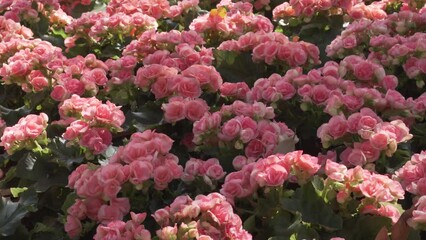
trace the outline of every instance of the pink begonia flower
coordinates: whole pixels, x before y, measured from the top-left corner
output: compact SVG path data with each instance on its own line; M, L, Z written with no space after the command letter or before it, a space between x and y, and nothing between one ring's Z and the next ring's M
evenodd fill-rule
M79 236L82 230L82 225L79 219L71 215L68 215L67 218L65 225L65 230L67 233L69 237L74 238Z
M325 173L328 177L329 178L335 181L339 181L340 182L344 180L344 177L347 171L347 167L344 165L328 160L327 161L325 167Z
M81 199L76 199L76 201L72 206L68 208L67 213L70 215L75 217L80 220L83 220L86 216L87 209L85 204L84 201L80 200Z
M185 102L185 117L191 121L195 121L200 120L209 109L209 107L205 101L205 100L197 98L196 99L190 100Z
M178 100L174 100L176 101L171 101L162 105L162 109L164 112L164 117L166 122L174 123L181 120L185 118L185 102Z
M95 154L99 154L105 151L111 143L112 142L112 138L111 131L110 133L107 129L101 128L91 128L85 132L82 136L80 143L82 146L86 147L90 150Z
M21 118L14 126L4 128L1 138L0 146L3 146L9 154L13 154L17 150L30 147L33 148L34 141L36 141L40 144L46 144L47 138L45 130L48 124L48 117L45 113L41 113L38 115L30 114Z
M417 201L415 204L415 208L412 214L412 218L408 219L407 224L415 229L424 229L426 224L426 196L421 196Z

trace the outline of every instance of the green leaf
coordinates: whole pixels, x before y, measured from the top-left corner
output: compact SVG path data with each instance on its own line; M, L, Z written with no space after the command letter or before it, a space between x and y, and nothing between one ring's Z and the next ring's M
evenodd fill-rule
M134 126L135 127L140 131L142 131L146 129L161 123L163 119L163 111L162 111L160 106L157 104L153 102L147 102L142 106L135 111L133 112L129 112L126 116L126 121L132 121Z
M80 163L84 160L84 156L80 154L79 148L75 146L68 146L67 147L66 142L63 138L56 137L51 140L48 146L49 148L52 152L58 159L59 160L59 164L71 169L73 164L75 163L79 164Z
M290 236L298 231L301 226L302 219L300 214L296 214L294 215L289 212L285 211L281 211L279 215L276 216L271 220L269 225L272 227L272 234L276 236L285 237L289 238L289 236Z
M68 208L72 206L75 202L75 201L77 198L77 197L76 193L72 192L73 193L68 194L65 201L64 202L61 209L62 211L62 212L66 213Z
M15 202L11 202L11 201L7 199L2 197L2 198L0 202L0 234L1 236L5 236L12 235L15 231L19 224L21 220L28 212L24 207Z
M249 86L253 86L254 82L259 78L266 77L267 74L265 65L262 63L255 63L252 61L252 57L250 53L246 52L242 53L238 53L230 51L215 50L214 55L216 63L216 70L220 73L222 77L225 82L246 82Z
M256 225L256 221L254 220L256 220L255 215L252 215L244 221L243 228L248 231L251 232L255 229Z
M43 163L39 161L36 160L31 154L27 153L18 161L17 165L16 176L20 178L29 180L36 181L41 178L45 175L47 174L47 170Z
M16 198L18 197L20 193L24 192L29 189L27 187L23 187L21 188L10 188L11 193L15 199Z
M298 212L302 214L302 221L310 223L318 224L331 230L336 230L341 229L343 225L343 221L340 215L335 214L333 210L329 204L326 204L316 192L316 191L312 184L307 184L297 189L293 197L289 199L285 198L281 200L282 208L286 210L294 213Z
M6 187L6 183L7 183L13 179L14 177L15 179L16 173L16 166L12 167L7 171L5 176L4 177L0 182L0 188L4 188Z
M25 216L29 211L35 211L37 202L37 195L33 189L22 192L19 202L13 202L9 199L2 197L0 203L0 236L8 236L14 234L15 230L20 226L20 222Z
M385 226L390 227L392 223L390 218L379 216L362 215L357 218L353 218L347 221L345 221L344 228L349 234L344 238L348 239L357 240L374 239L381 228Z
M24 106L14 109L10 109L0 105L0 115L3 120L5 120L8 126L16 124L21 117L28 115L31 111L32 110Z

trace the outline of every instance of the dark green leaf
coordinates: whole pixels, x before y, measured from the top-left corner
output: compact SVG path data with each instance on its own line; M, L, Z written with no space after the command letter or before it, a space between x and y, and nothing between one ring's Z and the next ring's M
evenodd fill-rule
M385 226L390 227L391 225L391 219L386 217L365 215L362 215L357 218L353 218L350 220L346 221L344 225L344 229L348 231L350 235L346 236L346 239L358 240L374 239L381 228Z
M79 148L75 146L68 146L67 147L66 142L63 138L59 138L57 137L52 139L52 140L49 144L49 149L51 150L55 157L57 157L61 165L65 166L69 169L71 169L73 164L76 163L80 163L84 160L84 156L79 154Z
M45 165L41 162L36 160L31 154L27 153L24 158L19 160L17 164L17 167L16 176L20 178L29 180L36 181L39 179L44 177L47 173L47 169Z
M19 202L13 202L9 199L2 197L0 203L0 236L8 236L14 234L15 230L19 227L21 221L29 211L34 211L37 203L37 196L34 190L33 189L25 191L21 194Z
M7 199L2 197L1 201L0 202L0 235L3 236L8 236L13 234L18 226L21 220L28 212L25 207L16 202L13 202Z
M251 232L255 229L256 225L256 219L255 215L252 215L244 221L243 228L248 231Z
M265 65L262 63L255 63L252 61L252 57L250 53L237 53L230 51L225 51L215 50L214 55L216 63L216 70L220 73L222 77L225 82L246 82L249 86L253 86L254 82L258 79L262 77L266 77L267 74Z
M129 112L126 117L127 121L131 120L136 128L140 131L142 131L150 127L151 126L156 125L161 123L163 119L163 112L161 109L161 107L154 103L150 102L148 102L134 112Z
M73 191L72 193L68 194L65 201L64 202L61 209L62 211L62 212L66 213L68 208L72 206L75 202L76 198L77 200L77 196Z
M0 115L3 120L5 120L8 126L16 124L20 118L25 116L29 114L31 111L31 109L29 109L25 106L20 107L15 109L11 109L4 107L1 104L0 106Z
M291 199L285 198L281 200L282 208L289 211L294 213L298 212L302 214L302 218L304 222L318 224L331 230L332 229L336 230L341 229L343 223L342 219L339 215L335 214L333 210L330 205L326 204L316 192L312 184L307 184L296 190L294 195Z

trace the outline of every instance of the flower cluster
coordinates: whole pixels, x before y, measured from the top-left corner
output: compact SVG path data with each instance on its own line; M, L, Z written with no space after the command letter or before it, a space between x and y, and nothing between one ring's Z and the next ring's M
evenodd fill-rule
M58 0L45 0L35 1L29 0L31 1L25 0L10 0L8 1L2 1L0 8L0 13L8 19L18 22L22 21L31 22L38 22L40 19L38 13L61 8Z
M72 58L66 58L63 54L61 49L54 46L49 42L38 39L25 39L31 37L32 33L24 28L20 31L18 25L11 26L9 20L4 23L9 24L8 29L12 29L23 34L21 38L15 36L11 34L7 35L0 44L0 52L5 54L0 58L0 62L4 63L0 70L0 75L5 84L17 84L26 92L37 92L47 90L51 90L51 97L57 101L62 101L68 98L73 94L82 95L97 95L100 86L105 86L108 80L107 75L108 67L101 61L97 59L94 54L89 54L85 57L79 56Z
M273 74L268 78L261 78L256 81L251 91L247 93L247 97L252 101L262 101L268 103L274 103L280 100L288 101L298 97L301 101L301 105L302 109L309 109L309 106L315 105L322 108L324 112L331 115L348 114L353 113L364 107L368 107L374 109L379 112L388 112L392 111L392 115L401 116L408 116L412 115L413 99L406 99L398 92L393 90L398 84L398 79L392 75L384 75L384 68L376 64L352 55L347 57L345 62L339 64L332 61L326 62L324 66L318 69L313 69L306 74L302 74L302 68L294 68L286 72L284 76ZM343 77L351 78L355 81L342 79ZM358 66L356 63L352 63L351 59L357 60ZM367 81L358 80L359 77L363 79L371 79ZM349 69L355 70L352 73Z
M0 38L2 42L6 42L11 40L13 38L28 39L32 37L33 35L32 31L28 28L14 21L3 16L0 16Z
M0 75L5 84L15 84L20 85L25 92L38 91L44 90L46 88L52 87L51 74L55 67L53 63L56 61L62 61L64 57L60 48L55 47L50 43L46 41L42 41L35 45L34 43L33 48L27 48L19 50L12 56L8 58L7 62L0 69Z
M105 87L108 81L107 75L108 67L105 63L100 60L93 54L89 54L85 57L79 56L61 61L51 61L52 68L56 69L56 72L53 76L55 85L50 94L51 98L57 101L63 101L70 98L73 94L81 96L85 95L92 96L96 95L99 91L99 87Z
M426 12L420 13L408 11L401 11L401 12L388 15L386 19L373 21L365 19L352 22L349 26L326 47L327 56L341 59L350 54L362 55L370 51L369 58L376 60L386 66L398 65L405 62L407 58L406 55L410 56L414 52L420 52L424 51L420 42L416 43L422 36L421 32L425 30L426 24L424 19ZM418 35L415 37L409 37L413 35Z
M147 181L152 178L154 181L154 187L159 190L164 190L173 179L179 179L183 172L183 167L178 164L179 160L174 154L169 153L173 143L173 140L166 135L149 130L147 130L142 133L138 132L132 135L127 145L119 147L116 154L111 158L110 163L117 163L129 165L130 170L129 181L136 186L137 189L141 189L147 187Z
M343 163L350 166L361 166L376 161L380 156L383 150L388 157L392 156L395 152L399 143L405 142L411 139L413 135L409 133L409 128L400 120L396 120L389 122L384 122L370 108L362 108L359 113L351 114L347 119L342 115L333 116L328 123L324 123L318 128L317 135L321 140L324 147L327 148L332 145L344 143L348 144L352 142L354 138L359 140L354 142L353 148L348 147L341 153L340 157Z
M90 12L88 13L84 13L80 18L72 20L71 24L67 25L65 29L69 36L65 40L65 44L68 50L76 46L76 41L81 38L92 44L110 44L122 41L123 36L129 36L135 38L139 36L144 31L151 29L156 29L158 25L154 18L139 12L137 12L131 15L127 15L121 12L111 15L105 12Z
M177 97L173 97L169 99L168 103L164 103L162 106L162 110L164 111L164 120L167 122L174 123L181 120L185 119L185 118L193 122L200 120L209 109L209 107L206 102L202 99L198 98L193 99L187 98Z
M178 0L76 0L0 0L0 154L0 190L4 207L0 215L4 215L11 206L23 210L0 228L0 235L8 238L41 237L45 233L60 238L127 239L272 239L314 238L341 239L336 236L351 238L365 234L364 238L378 238L390 229L389 237L398 238L397 233L424 234L407 230L403 220L408 219L409 228L426 231L426 151L411 155L424 147L426 132L426 96L424 79L426 75L426 0L296 0L282 1L260 0ZM65 224L65 232L49 227ZM319 208L321 217L311 213L313 208ZM48 126L48 119L57 125Z
M202 178L207 184L212 185L212 181L216 181L222 179L226 174L223 170L222 166L220 164L219 160L215 158L211 158L205 161L200 159L192 158L186 162L183 174L181 178L185 182L191 182L198 178Z
M223 81L220 75L214 67L210 66L195 64L178 73L177 69L158 64L152 64L138 69L135 80L135 85L136 85L146 91L150 90L154 94L156 99L158 99L175 95L184 97L185 98L199 98L203 90L210 91L217 91L222 83Z
M339 72L341 77L345 77L348 79L352 79L356 81L360 87L366 86L370 87L381 86L387 86L383 84L383 79L386 77L384 68L380 65L375 63L368 60L365 60L361 57L355 55L351 55L346 57L340 62L339 67Z
M153 64L160 64L164 66L172 67L176 68L180 70L184 70L189 67L193 65L205 65L210 66L214 58L213 56L212 49L210 48L201 47L199 51L195 50L194 48L187 44L183 43L176 46L174 51L162 50L158 50L144 58L143 62L145 66Z
M62 137L67 140L72 144L76 144L86 148L93 154L98 154L103 153L112 142L112 136L111 132L117 132L122 130L120 126L124 123L125 118L123 112L114 104L108 101L106 104L102 104L102 102L95 97L89 98L82 98L77 95L72 95L70 99L65 100L59 107L59 112L65 125L69 125Z
M69 229L68 233L71 237L78 236L81 230L81 220L88 218L92 220L106 224L122 219L125 215L129 213L130 207L129 198L118 197L119 192L122 191L123 185L128 182L139 190L151 187L150 179L153 179L154 187L159 190L164 190L173 179L178 179L182 176L183 169L178 163L178 158L169 152L173 142L167 135L156 133L148 130L142 133L136 133L132 135L128 144L119 148L115 155L111 157L109 163L103 166L99 166L91 164L82 164L69 176L68 185L71 189L74 189L79 197L73 205L68 210L66 229Z
M218 193L211 193L207 195L199 195L193 200L188 196L180 196L176 198L170 206L156 211L153 216L157 223L162 227L157 233L159 239L203 239L207 240L218 239L234 239L249 240L253 237L242 228L242 222L239 216L233 212L231 204L226 201L225 197Z
M152 54L158 50L166 50L172 52L176 50L177 45L184 44L181 46L187 46L192 47L194 50L196 46L199 47L204 43L204 39L196 32L191 30L189 31L181 31L173 30L166 32L157 32L154 30L146 30L137 40L133 40L123 51L123 55L131 55L136 57L141 60L147 56L147 55Z
M334 195L339 204L343 206L348 203L353 199L361 199L360 205L361 213L379 215L391 218L394 223L397 221L401 214L397 208L389 204L393 204L400 199L404 199L404 191L400 183L384 175L373 173L358 166L351 169L347 169L346 166L329 160L327 160L325 167L325 173L327 177L325 184L338 193Z
M219 89L222 97L232 98L237 100L241 100L243 101L247 100L247 95L250 91L250 89L246 82L242 82L232 83L228 82L224 82Z
M386 11L388 6L395 1L384 0L380 1L374 1L367 4L363 1L332 1L328 0L324 1L316 0L303 0L301 1L291 0L276 6L273 10L273 19L276 20L282 19L287 20L291 18L299 18L305 21L309 21L316 16L317 13L322 14L326 16L331 15L339 15L346 14L354 20L363 19L380 20L386 18L388 15ZM400 2L402 9L407 9L409 5L405 2Z
M3 146L7 153L11 155L17 151L24 149L36 151L43 151L41 145L46 145L49 141L47 137L46 128L48 124L48 117L45 113L41 113L38 115L30 114L20 119L17 124L13 125L14 126L4 128L1 138L0 146ZM2 129L5 124L3 120L1 120Z
M301 41L297 42L289 41L288 37L280 33L259 31L257 32L249 32L239 37L238 40L230 40L222 42L218 48L220 50L224 51L247 52L247 51L252 52L252 58L254 62L262 61L270 65L274 64L283 65L288 67L305 66L312 66L320 63L319 58L319 51L318 47L307 42Z
M256 11L257 10L261 10L263 9L267 10L271 7L269 5L271 1L269 0L243 0L243 2L248 2L252 4ZM217 5L228 5L230 0L223 0ZM233 2L237 2L239 1L233 0Z
M146 213L141 213L137 214L131 211L131 219L125 222L119 220L110 222L106 225L99 225L96 230L96 233L94 237L93 236L94 240L115 239L123 239L134 240L138 239L149 240L151 239L151 235L149 231L145 228L143 224L142 224L146 217Z
M235 38L249 32L256 32L260 31L267 32L272 32L273 26L269 19L261 15L257 15L253 14L252 4L240 2L235 3L228 2L226 5L218 5L218 9L212 9L210 12L198 17L192 21L189 27L190 29L203 34L205 39L213 44L214 42L218 42L221 40L225 40Z
M253 195L259 188L278 187L282 187L286 181L295 182L301 184L305 184L321 167L318 163L318 158L305 154L301 151L296 151L283 154L270 155L255 162L246 165L239 171L230 173L226 176L225 181L220 191L230 202L234 202L235 198L244 198Z
M194 122L193 129L194 136L193 141L201 151L204 148L214 147L218 148L222 151L238 151L245 154L248 158L256 158L272 154L280 143L287 139L295 137L294 132L288 128L286 124L282 122L270 121L275 116L272 107L266 107L263 103L257 102L250 104L237 100L231 105L223 105L220 111L205 115L198 121Z
M409 161L401 168L395 173L394 178L400 182L404 189L414 195L413 201L415 207L411 218L406 222L413 228L422 230L426 229L426 188L426 152L422 151L421 153L415 154L412 156L410 161Z
M344 10L350 9L353 5L353 1L332 1L328 0L324 1L315 0L311 0L295 1L291 0L291 1L283 3L277 6L273 10L273 19L277 20L278 19L283 19L291 17L307 17L307 18L311 17L316 13L322 11L329 11L332 13L340 12L338 11L331 12L332 8L340 8Z

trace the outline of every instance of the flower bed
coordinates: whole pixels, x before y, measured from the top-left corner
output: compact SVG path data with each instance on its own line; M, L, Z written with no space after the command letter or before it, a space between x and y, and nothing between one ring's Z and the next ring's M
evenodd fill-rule
M337 1L298 0L215 1L195 0L172 1L162 0L86 0L82 1L50 0L36 1L10 0L0 2L0 233L1 239L199 239L203 240L238 239L363 239L424 239L426 229L426 23L426 8L423 0Z

